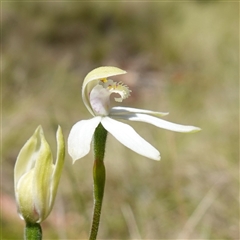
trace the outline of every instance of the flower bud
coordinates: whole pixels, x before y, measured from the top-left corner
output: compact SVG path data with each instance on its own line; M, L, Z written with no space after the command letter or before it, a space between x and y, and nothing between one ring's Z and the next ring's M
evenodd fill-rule
M57 155L55 164L54 165L51 151L49 145L45 139L42 127L39 126L29 140L25 144L18 155L14 170L14 183L16 200L20 217L27 222L34 223L40 223L48 216L52 209L54 202L64 162L65 152L65 147L63 135L59 125L56 136L57 142Z

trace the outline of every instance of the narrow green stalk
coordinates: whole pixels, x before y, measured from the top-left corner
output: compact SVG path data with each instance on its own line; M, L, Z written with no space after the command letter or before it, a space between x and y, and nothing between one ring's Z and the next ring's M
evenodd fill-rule
M105 178L105 173L104 158L105 148L107 136L107 132L103 127L101 123L100 123L96 129L94 135L94 153L95 159L93 169L94 191L94 205L93 214L92 225L89 239L92 240L96 240L100 221L102 203L104 194Z
M27 240L42 240L42 231L41 227L39 223L32 223L26 222L26 226L24 232L24 239Z

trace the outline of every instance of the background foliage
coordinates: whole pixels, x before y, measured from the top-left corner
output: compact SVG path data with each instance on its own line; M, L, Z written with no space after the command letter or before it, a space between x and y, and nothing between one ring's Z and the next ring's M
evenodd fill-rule
M83 105L80 94L82 81L87 73L94 68L103 65L112 65L127 70L128 74L115 78L129 85L133 95L122 104L128 106L170 112L166 119L170 121L198 126L204 129L198 134L184 134L171 132L140 123L134 124L134 128L145 138L161 151L162 161L156 162L145 158L125 148L110 135L108 137L106 157L107 180L99 239L239 239L238 224L238 206L239 116L238 72L239 56L239 2L200 1L176 2L89 2L4 2L2 4L2 140L2 239L17 239L22 238L24 223L18 217L14 198L13 179L13 169L18 152L40 123L43 127L46 136L52 147L55 156L56 143L54 137L58 124L61 124L66 139L73 124L82 119L89 119L90 115ZM73 166L68 155L53 212L42 225L45 239L87 239L92 211L92 168L93 158L91 153L83 159L76 162Z

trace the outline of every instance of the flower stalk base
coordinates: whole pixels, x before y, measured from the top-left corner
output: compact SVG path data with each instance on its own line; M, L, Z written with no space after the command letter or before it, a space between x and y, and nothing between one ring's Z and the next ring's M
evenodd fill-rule
M26 223L26 226L24 232L24 240L42 240L42 231L41 227L39 223Z

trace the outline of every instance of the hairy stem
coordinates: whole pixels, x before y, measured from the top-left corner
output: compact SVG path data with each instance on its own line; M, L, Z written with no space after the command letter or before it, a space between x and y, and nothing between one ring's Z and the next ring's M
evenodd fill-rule
M42 240L42 231L41 227L39 223L32 223L26 222L26 226L24 232L24 239L27 240Z
M96 240L100 221L102 203L104 194L105 178L105 171L104 160L105 148L107 136L107 132L103 127L101 123L100 123L96 129L94 135L94 153L95 159L93 169L94 192L94 205L93 214L92 225L89 239L92 240Z

